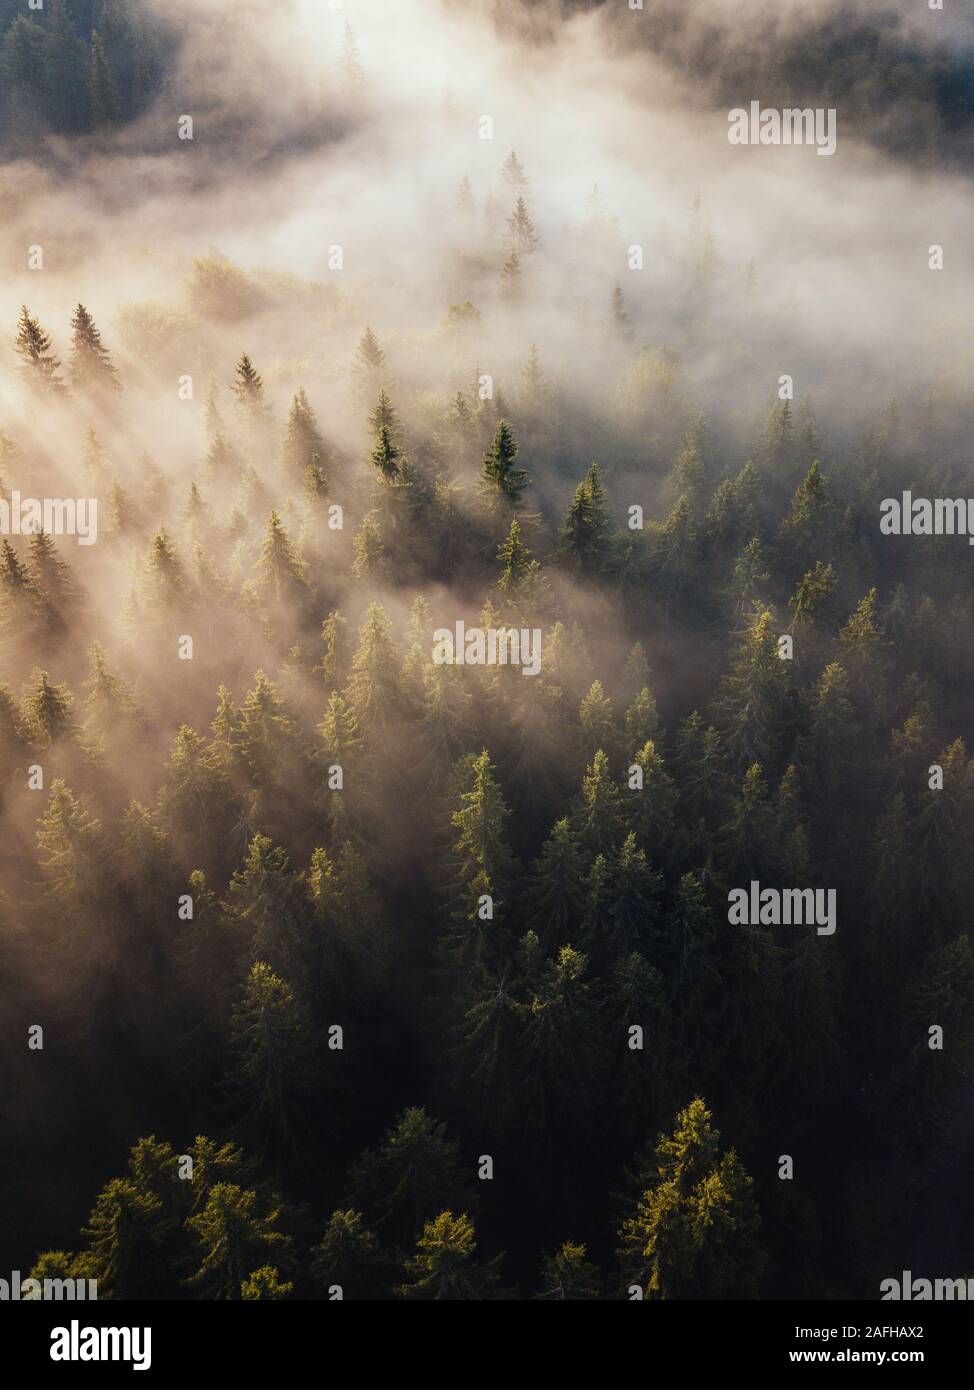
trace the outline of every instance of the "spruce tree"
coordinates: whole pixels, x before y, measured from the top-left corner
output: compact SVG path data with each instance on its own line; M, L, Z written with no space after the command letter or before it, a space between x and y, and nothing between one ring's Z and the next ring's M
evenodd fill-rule
M757 1296L766 1259L759 1242L760 1218L751 1191L752 1182L733 1150L720 1156L719 1133L712 1128L710 1112L699 1097L678 1115L672 1136L659 1138L654 1157L646 1162L640 1174L642 1190L621 1227L619 1257L625 1283L642 1288L644 1299L715 1298L752 1298Z
M230 1037L232 1060L227 1087L259 1152L285 1153L294 1150L305 1138L310 1102L317 1078L312 1049L309 1017L289 986L265 961L254 962L231 1018Z
M245 1190L232 1183L220 1182L212 1188L204 1208L188 1220L187 1227L195 1237L198 1249L199 1267L186 1282L200 1297L218 1300L239 1300L247 1280L266 1265L269 1256L279 1262L290 1257L290 1239L277 1228L280 1217L279 1209L263 1210L255 1190Z
M41 327L37 319L31 316L27 307L22 306L15 343L15 350L21 360L24 376L31 388L47 395L56 395L64 390L64 383L59 374L61 362L53 353L51 338Z
M505 421L500 420L490 449L484 456L481 473L480 484L482 494L489 502L502 499L512 506L516 506L528 484L528 471L516 466L518 447L511 428Z
M408 1259L405 1266L405 1281L397 1290L398 1297L412 1301L464 1301L492 1299L500 1296L499 1272L502 1256L497 1257L486 1264L477 1263L474 1227L469 1217L464 1214L455 1216L447 1209L427 1223L416 1243L415 1254Z
M69 365L71 384L77 390L100 390L114 392L122 390L117 371L92 317L84 305L78 303L72 321L72 347Z
M508 219L508 227L512 254L521 257L531 254L537 249L538 241L533 222L530 216L523 196L519 196L513 212Z
M377 1147L368 1150L350 1167L349 1195L356 1208L362 1211L383 1240L404 1248L420 1235L425 1224L435 1217L443 1200L469 1210L474 1199L473 1187L460 1162L458 1142L448 1137L446 1126L416 1106L405 1109Z

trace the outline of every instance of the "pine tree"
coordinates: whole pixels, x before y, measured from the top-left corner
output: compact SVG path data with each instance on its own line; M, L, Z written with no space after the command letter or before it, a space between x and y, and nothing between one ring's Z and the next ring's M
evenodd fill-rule
M294 397L290 408L282 450L282 462L293 480L303 480L312 466L322 467L324 456L324 443L317 426L316 416L308 400L305 390L301 387Z
M368 460L388 483L401 476L401 452L393 441L389 426L380 425L376 441Z
M496 584L496 588L505 598L528 601L537 596L540 583L540 563L532 559L529 551L522 541L520 527L517 519L513 518L506 538L498 549L497 558L502 566L502 573Z
M718 1132L711 1127L711 1114L699 1097L679 1113L672 1137L659 1139L654 1158L642 1170L643 1191L619 1230L622 1275L630 1287L638 1285L648 1299L756 1297L766 1260L758 1241L760 1219L751 1191L752 1182L733 1150L720 1157Z
M228 1085L241 1112L244 1123L261 1151L291 1151L302 1138L316 1078L310 1031L310 1020L288 984L264 961L254 962L231 1020L231 1044L233 1059Z
M97 1280L99 1299L129 1300L159 1296L166 1272L160 1268L161 1221L161 1202L154 1195L141 1191L133 1181L113 1178L101 1192L82 1232L89 1242L85 1260L86 1276Z
M321 637L326 650L319 669L328 688L334 689L344 684L347 677L351 659L347 621L338 611L333 611L322 621Z
M79 596L72 580L69 568L59 557L53 538L43 530L31 534L28 544L28 571L30 583L39 600L36 606L37 616L43 617L48 635L60 639L78 615Z
M186 1282L200 1297L219 1300L236 1300L242 1297L242 1286L256 1271L265 1267L269 1255L279 1262L290 1256L290 1239L276 1228L281 1217L278 1208L263 1212L256 1191L243 1189L232 1183L220 1182L211 1189L204 1209L187 1221L187 1227L195 1236L199 1250L200 1266Z
M376 377L384 373L388 367L386 357L371 326L367 326L358 346L356 360L356 371L361 375Z
M533 222L530 216L523 196L519 196L513 212L508 219L508 225L512 254L521 257L532 254L537 248L538 241Z
M542 1287L540 1292L534 1295L536 1299L550 1301L594 1301L603 1299L602 1274L598 1267L586 1258L586 1245L566 1241L552 1254L544 1256L542 1263Z
M244 863L231 879L228 899L233 918L247 938L251 958L268 962L271 968L291 974L299 968L302 948L301 896L296 878L290 870L288 855L282 846L274 846L270 837L254 835Z
M32 685L26 690L23 701L23 713L24 727L33 746L39 750L47 749L60 740L73 735L76 731L71 719L73 698L66 684L52 684L48 672L34 670Z
M226 772L207 747L203 737L184 724L178 732L159 796L160 818L175 845L181 861L192 867L201 865L205 868L225 863L228 851L227 843L236 810L234 799Z
M505 421L500 420L490 449L484 456L481 473L480 484L482 495L489 501L504 500L512 506L516 506L528 484L528 471L516 466L518 447L511 428Z
M588 957L565 944L547 964L526 1015L523 1068L520 1096L523 1124L528 1133L552 1145L570 1133L574 1142L587 1136L594 1117L595 1085L600 1065L602 1032L598 1018L598 1003L593 985L587 979Z
M474 1199L473 1188L459 1160L459 1142L448 1137L445 1125L431 1118L423 1108L406 1108L376 1148L365 1151L351 1167L349 1177L349 1198L374 1226L383 1239L403 1248L419 1236L425 1224L434 1218L443 1200L469 1210Z
M265 535L255 572L256 590L262 600L290 613L302 613L310 595L307 565L299 556L284 527L277 511L272 510L268 519Z
M368 610L366 620L359 632L360 644L352 662L352 670L347 690L348 703L360 730L373 746L382 746L391 735L402 705L402 694L395 648L390 635L391 623L380 605L371 603Z
M550 403L552 388L545 377L536 343L532 343L521 375L521 381L518 393L518 408L529 415L538 416Z
M401 430L401 423L397 413L386 391L381 389L376 406L369 417L369 425L374 437L378 440L383 429L387 430L390 438L394 438Z
M671 841L677 800L677 792L653 740L649 740L635 753L632 766L639 767L642 786L628 789L628 820L640 845L658 860L662 858Z
M236 378L230 387L235 396L237 405L246 415L252 424L263 424L267 419L269 408L265 403L263 379L257 371L247 353L243 353L236 366Z
M452 813L451 824L459 834L453 845L453 895L464 917L469 906L471 887L483 880L489 881L497 893L503 893L512 882L513 860L507 839L506 826L510 813L505 803L488 750L484 749L470 764L467 788L459 793L459 807ZM496 915L498 904L495 899L494 910Z
M316 1290L321 1297L327 1297L333 1288L341 1288L343 1299L381 1300L390 1298L396 1267L392 1258L384 1252L375 1235L364 1226L361 1213L353 1209L339 1209L332 1214L321 1241L312 1252L312 1275Z
M95 908L99 900L103 884L101 860L103 847L101 824L90 816L63 781L58 779L52 785L43 815L38 822L37 843L46 856L41 862L50 895L61 909L82 916Z
M106 652L100 643L96 642L91 646L89 673L81 688L86 692L84 704L85 714L84 727L85 733L90 745L104 752L111 741L126 734L138 734L144 726L137 703L129 685L109 664Z
M719 695L718 710L728 752L738 765L746 766L756 761L770 768L776 767L780 759L788 754L794 728L795 711L789 689L787 663L780 660L772 612L767 609L756 613L744 637L730 673L722 681Z
M0 594L4 602L0 606L0 632L6 645L11 645L16 641L32 637L35 626L48 618L44 599L33 580L27 566L21 559L7 538L0 541Z
M78 303L72 321L73 336L69 370L72 387L77 390L99 390L117 392L121 390L117 371L92 317L84 305Z
M26 306L22 306L15 343L15 350L22 361L25 378L33 389L46 394L57 394L64 390L64 383L58 374L61 366L60 360L53 354L51 338L41 327L37 319L31 316Z
M600 748L596 753L582 780L581 797L574 816L574 826L581 849L590 861L597 855L611 853L619 840L622 826L620 793L611 774L608 757Z
M570 565L586 576L595 577L606 573L610 562L609 539L609 522L606 509L606 500L598 464L593 462L585 478L577 487L562 529L561 553Z
M580 741L582 753L586 762L592 758L599 749L612 749L616 741L612 704L600 681L595 681L583 699L579 709Z
M545 946L560 946L575 937L580 921L585 894L584 865L566 817L555 824L535 864L532 889L529 895L531 919Z
M355 578L369 581L373 584L378 584L386 580L389 574L389 564L385 546L379 524L379 514L374 510L364 516L361 526L353 539L353 548L354 558L352 572Z
M509 305L515 305L521 302L523 295L523 276L520 257L516 249L512 249L501 270L499 288L499 295L502 302Z
M473 1223L465 1214L455 1216L447 1209L426 1224L416 1244L416 1253L406 1261L405 1281L396 1291L399 1297L413 1301L458 1301L483 1300L499 1297L499 1270L502 1258L498 1256L486 1264L477 1263Z
M504 163L501 171L502 177L509 187L520 193L528 187L529 181L525 173L524 169L515 152L511 151Z
M272 1266L266 1265L254 1271L241 1285L240 1296L243 1301L281 1301L289 1298L293 1295L295 1284L290 1281L282 1281L278 1270Z

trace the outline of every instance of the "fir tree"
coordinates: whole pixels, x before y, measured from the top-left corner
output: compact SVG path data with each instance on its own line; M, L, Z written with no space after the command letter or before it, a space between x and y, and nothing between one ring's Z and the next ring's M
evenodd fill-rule
M518 447L511 428L505 421L500 420L490 449L484 456L481 473L480 485L482 494L489 500L503 499L512 506L516 506L528 484L528 474L525 469L517 467Z
M242 1297L242 1288L255 1271L265 1268L268 1255L278 1261L289 1256L290 1239L277 1228L280 1217L280 1209L262 1210L256 1191L243 1189L233 1183L221 1182L212 1187L204 1208L188 1220L187 1226L197 1241L199 1267L186 1283L201 1297L220 1300L236 1300Z
M508 225L512 255L519 257L532 254L537 248L538 241L533 222L529 214L523 196L519 196L513 212L508 219Z
M72 347L69 368L71 383L75 390L98 390L116 392L121 390L117 371L92 317L84 305L79 303L72 320Z
M455 1215L447 1210L428 1222L417 1242L415 1254L408 1259L405 1266L405 1281L397 1290L398 1297L413 1301L458 1301L481 1300L499 1297L499 1269L502 1257L498 1256L486 1264L477 1263L473 1223L467 1215Z
M712 1128L710 1112L698 1097L678 1115L673 1136L659 1138L654 1159L646 1162L642 1174L645 1187L620 1229L622 1275L629 1285L638 1285L648 1299L756 1297L766 1260L758 1241L760 1218L750 1190L753 1183L733 1151L719 1155L719 1134Z
M37 319L31 316L26 306L22 306L15 343L15 350L21 360L25 378L32 388L46 394L57 394L64 390L64 383L58 374L61 366L60 360L53 354L51 338L41 327Z

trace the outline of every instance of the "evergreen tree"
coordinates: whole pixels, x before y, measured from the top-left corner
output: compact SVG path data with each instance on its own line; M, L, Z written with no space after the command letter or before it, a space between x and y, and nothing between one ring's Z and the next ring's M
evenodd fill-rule
M324 443L318 428L315 414L309 403L305 390L301 387L294 397L291 404L282 449L282 462L292 478L304 480L310 467L321 467L324 459Z
M535 1295L535 1299L551 1301L594 1301L603 1299L601 1270L586 1257L586 1245L566 1241L554 1253L544 1256L542 1264L542 1290Z
M514 151L511 151L504 162L501 172L503 180L511 188L520 193L528 187L530 181L525 173L524 167Z
M385 373L387 366L387 359L371 326L367 326L358 346L356 358L356 370L359 375L373 378L378 377Z
M565 944L576 933L580 920L585 894L584 865L566 817L555 824L536 862L530 896L531 920L546 946Z
M512 254L518 257L531 254L537 249L538 241L533 222L530 216L523 196L519 196L513 212L508 219L508 225Z
M245 1124L263 1150L290 1150L298 1144L315 1080L309 1019L288 984L265 962L257 961L252 967L231 1022L231 1044L234 1058L229 1083Z
M99 1300L120 1300L149 1298L160 1295L167 1271L160 1267L161 1203L153 1194L141 1191L133 1181L113 1178L101 1192L82 1232L89 1242L84 1264L85 1277L97 1279Z
M268 1255L279 1261L290 1256L290 1240L277 1227L281 1212L275 1208L262 1213L257 1193L227 1182L220 1182L211 1189L204 1209L187 1221L187 1226L196 1238L200 1261L198 1269L186 1282L202 1299L235 1300L241 1298L244 1285L256 1271L265 1269Z
M92 317L84 305L79 303L72 320L72 347L69 368L71 383L75 390L100 390L114 392L121 390L117 371Z
M309 599L308 571L306 563L300 558L283 525L277 510L272 510L268 519L265 536L256 568L256 589L263 601L293 614L296 605L300 615Z
M502 302L509 305L517 305L523 297L523 276L520 257L516 249L512 249L502 267L500 276L499 293Z
M653 1160L646 1163L641 1174L645 1187L620 1228L620 1261L625 1282L642 1287L644 1299L756 1297L766 1259L757 1239L761 1221L751 1191L752 1182L733 1150L720 1157L718 1132L712 1128L710 1112L699 1097L677 1116L676 1128L670 1138L660 1137Z
M516 466L518 447L509 425L503 419L498 425L490 450L484 455L480 483L482 494L490 503L503 499L512 506L516 506L529 482L527 471Z
M393 441L389 427L384 424L379 427L376 442L369 456L370 463L388 483L401 476L401 452Z
M433 1219L441 1202L445 1200L460 1208L470 1209L473 1198L472 1186L459 1161L459 1143L448 1137L445 1125L434 1120L421 1107L406 1108L377 1147L366 1151L352 1166L349 1177L349 1195L356 1208L363 1212L383 1238L400 1247L405 1247L420 1235L425 1224Z
M280 1301L291 1297L294 1291L294 1282L282 1281L278 1269L268 1265L256 1270L241 1283L240 1298L245 1301L265 1300Z
M27 307L22 306L15 343L15 350L21 360L25 379L32 388L44 394L58 394L64 390L64 383L59 374L61 362L53 353L51 338L41 327L37 319L31 316Z
M592 860L596 855L609 853L616 847L622 827L620 793L612 777L607 755L600 749L596 753L582 780L581 798L575 812L574 825L582 852Z
M609 524L606 508L606 500L598 464L593 462L584 480L576 488L572 504L567 513L562 531L562 553L570 565L585 575L594 577L605 573L609 565Z
M416 1301L458 1301L481 1300L500 1297L499 1282L500 1255L486 1264L477 1263L473 1223L467 1215L455 1216L447 1209L427 1223L416 1243L416 1253L407 1260L405 1267L406 1280L396 1291L400 1298Z
M361 1214L353 1209L335 1210L330 1219L321 1241L313 1250L312 1273L316 1289L322 1297L327 1297L331 1289L341 1288L343 1299L381 1300L390 1298L395 1268L394 1262L382 1249L373 1233L364 1226Z

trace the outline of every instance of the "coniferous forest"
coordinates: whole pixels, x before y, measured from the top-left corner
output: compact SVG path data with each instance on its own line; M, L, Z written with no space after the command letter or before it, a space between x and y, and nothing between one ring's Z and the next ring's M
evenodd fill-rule
M974 634L968 530L883 525L885 499L969 499L974 514L970 95L974 40L960 19L906 5L828 8L750 6L457 3L428 0L194 6L183 0L0 3L3 258L0 316L0 1275L97 1281L98 1300L874 1300L890 1276L974 1278L974 854ZM726 111L754 100L837 111L837 152L730 145ZM752 910L763 889L830 906L829 917Z

